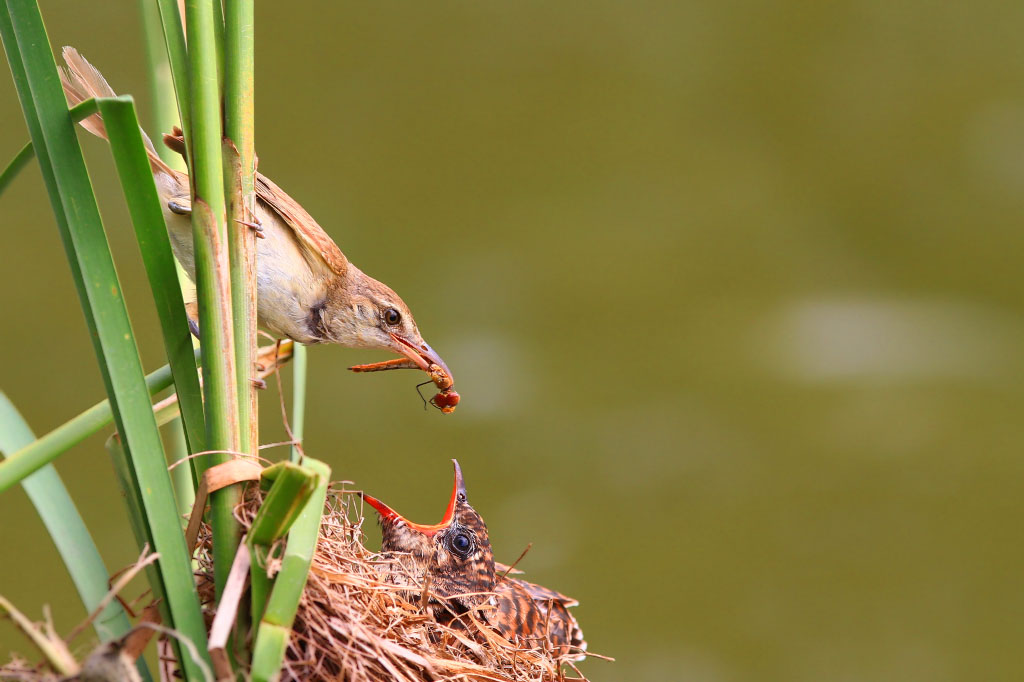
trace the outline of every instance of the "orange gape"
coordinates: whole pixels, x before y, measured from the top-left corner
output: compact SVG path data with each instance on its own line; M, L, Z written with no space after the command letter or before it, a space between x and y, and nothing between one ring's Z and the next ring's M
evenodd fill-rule
M429 607L436 621L451 625L473 609L492 627L510 641L551 652L554 656L579 660L587 647L580 629L568 608L578 604L575 600L541 586L508 576L508 569L502 565L502 574L498 575L484 520L468 503L462 473L457 461L453 460L455 471L455 483L445 515L438 524L426 525L410 522L381 501L365 493L362 498L378 512L382 531L382 552L402 555L399 563L427 583L431 596Z

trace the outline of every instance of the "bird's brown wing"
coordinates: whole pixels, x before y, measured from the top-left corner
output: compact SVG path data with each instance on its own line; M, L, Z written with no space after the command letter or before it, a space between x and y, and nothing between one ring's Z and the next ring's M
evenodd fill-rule
M550 601L554 601L561 604L567 608L576 606L580 603L576 599L569 597L558 592L522 579L507 577L505 580L513 581L521 585L535 600L545 602Z
M556 656L580 661L587 646L577 621L568 610L568 606L575 605L576 601L549 589L518 579L506 577L495 585L494 590L498 607L491 622L507 638L513 639L517 636L535 643L547 641Z
M562 657L567 657L573 660L583 660L587 645L577 621L562 602L552 601L536 601L537 607L542 616L546 635L548 639L554 647L555 655Z
M255 190L258 198L264 202L279 215L293 230L303 248L321 260L337 275L343 276L347 270L348 262L346 257L331 237L327 234L304 208L267 177L257 172L255 179Z
M346 273L348 262L344 254L333 240L303 207L267 177L258 172L255 176L255 191L258 198L281 217L286 224L291 227L304 251L314 258L323 262L337 275L342 276ZM180 128L174 127L172 134L165 134L163 139L167 146L183 156L185 151L183 135Z

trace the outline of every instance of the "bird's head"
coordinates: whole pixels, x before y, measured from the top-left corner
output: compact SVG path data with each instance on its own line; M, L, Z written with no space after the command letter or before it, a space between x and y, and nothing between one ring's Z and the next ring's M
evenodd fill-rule
M443 597L455 597L454 603L468 609L487 600L485 593L493 588L495 574L494 561L486 526L481 516L468 504L465 486L458 462L453 459L455 478L452 493L443 518L439 523L428 525L413 523L376 498L363 493L362 498L378 512L382 531L382 551L410 554L414 564L430 576L432 592ZM458 595L468 595L459 600Z
M422 338L410 309L401 298L388 286L364 274L349 262L346 274L345 295L340 297L334 304L335 311L325 310L323 321L328 337L333 341L349 347L383 349L402 355L421 369L429 372L430 365L438 365L451 376L446 364L441 358ZM327 307L332 307L329 301Z

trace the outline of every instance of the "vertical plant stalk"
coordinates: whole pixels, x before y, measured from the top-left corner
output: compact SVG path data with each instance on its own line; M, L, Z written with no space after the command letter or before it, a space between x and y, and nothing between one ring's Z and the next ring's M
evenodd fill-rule
M241 450L255 457L258 446L258 399L256 386L250 379L253 372L256 349L256 239L254 229L245 223L256 224L254 183L255 167L254 134L254 0L226 0L225 75L225 104L224 109L225 131L226 198L228 210L228 236L239 409L239 419L241 426Z
M294 442L290 449L290 461L297 464L301 459L305 417L307 370L307 348L303 345L296 342L293 352L293 400L290 418L290 426L291 436Z
M181 15L179 9L178 0L156 0L167 54L167 58L176 97L178 113L185 140L191 140L192 135L191 114L191 88L189 62ZM140 0L145 6L153 0Z
M192 198L192 222L206 412L207 449L218 452L209 456L206 467L228 461L240 448L240 424L238 418L238 399L231 303L231 290L223 177L221 111L216 42L217 22L222 21L212 0L189 0L186 4L186 27L189 38L188 53L190 71L192 136L188 141ZM232 512L240 499L241 486L235 485L215 492L211 501L211 518L216 595L220 597L240 540L240 530Z
M240 431L240 450L254 457L258 454L258 402L257 387L253 380L257 347L256 236L252 226L256 224L254 181L255 169L254 130L254 0L225 0L224 68L224 119L225 127L224 152L228 242L231 283L232 315L235 343L235 363ZM235 652L244 652L250 614L247 601L238 604L232 632ZM238 654L248 662L248 654Z
M180 127L180 118L178 112L172 73L164 45L159 5L152 0L139 0L139 7L143 26L153 112L150 121L157 138L163 133L169 133L175 125ZM187 171L183 158L165 145L157 144L157 151L163 161L177 170Z
M182 524L183 530L185 526L185 518L192 508L195 500L195 485L192 475L192 470L188 462L181 461L189 454L188 446L180 416L173 419L168 423L165 433L165 447L167 451L169 460L176 465L171 474L179 516L183 517Z
M151 0L139 0L139 8L143 26L153 112L151 120L156 137L181 125L170 64L164 42L159 5ZM180 513L185 514L190 510L194 499L197 478L193 459L172 469L172 479ZM185 423L181 418L171 422L165 431L165 447L169 460L174 463L184 461L192 451L201 451L203 447L189 449L189 439L184 433ZM157 150L162 160L176 170L187 172L187 166L182 156L169 149L166 145L157 144ZM174 260L178 284L184 298L191 289L192 285L180 263ZM200 437L205 438L205 427Z
M216 53L217 76L221 89L221 96L223 96L225 53L225 30L224 26L225 19L224 8L222 0L212 0L212 4L214 16L213 31L213 47ZM182 3L185 0L177 0Z

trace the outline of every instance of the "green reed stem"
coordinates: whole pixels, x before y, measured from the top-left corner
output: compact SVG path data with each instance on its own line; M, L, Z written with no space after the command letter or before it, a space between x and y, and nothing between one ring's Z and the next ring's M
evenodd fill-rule
M192 195L192 218L197 294L201 335L206 413L207 448L214 451L239 452L241 445L231 299L223 173L220 86L218 73L217 24L221 19L212 0L188 0L185 4L191 91L192 137L189 141ZM216 593L219 599L242 534L232 512L240 499L240 486L236 485L215 492L211 497L211 515ZM227 461L232 455L215 453L207 458L207 466Z

